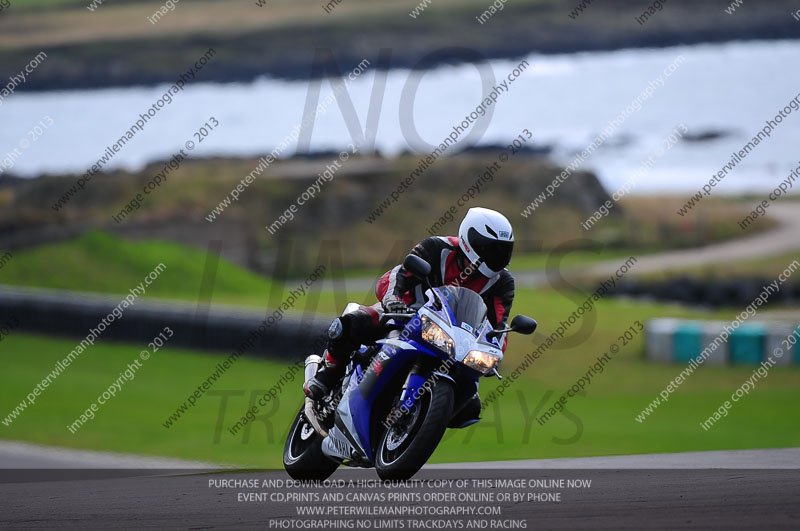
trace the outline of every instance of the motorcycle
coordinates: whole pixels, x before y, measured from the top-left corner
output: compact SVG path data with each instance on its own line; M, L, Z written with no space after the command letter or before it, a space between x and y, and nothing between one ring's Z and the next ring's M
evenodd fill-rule
M419 256L408 255L403 263L404 268L424 283L426 302L418 310L405 313L384 313L380 323L388 331L384 338L355 352L340 382L323 398L317 401L307 397L290 430L285 444L283 460L286 471L294 479L325 480L341 465L376 469L380 478L386 480L408 479L418 472L433 453L451 422L476 394L480 377L493 375L502 378L496 369L504 357L498 337L507 332L532 334L537 326L536 321L524 315L516 315L507 329L494 330L487 318L487 308L482 298L474 291L456 286L431 287L427 282L431 266ZM315 375L322 361L319 355L310 355L305 362L305 382ZM479 420L475 418L452 427L465 427ZM345 308L345 313L359 307L352 303Z

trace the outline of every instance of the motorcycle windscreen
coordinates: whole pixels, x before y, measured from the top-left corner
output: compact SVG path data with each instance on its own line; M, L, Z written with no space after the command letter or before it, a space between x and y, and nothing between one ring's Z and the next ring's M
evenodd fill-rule
M455 321L455 325L465 329L464 324L466 324L474 331L478 330L486 317L487 312L487 308L481 296L474 291L466 288L451 286L446 286L441 288L441 292L454 315Z

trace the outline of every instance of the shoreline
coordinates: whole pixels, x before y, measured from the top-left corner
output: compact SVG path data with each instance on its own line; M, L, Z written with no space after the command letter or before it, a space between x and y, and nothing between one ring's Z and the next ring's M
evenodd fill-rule
M576 46L555 47L548 49L524 49L517 47L499 48L483 54L484 60L517 60L533 54L539 54L544 56L599 52L614 52L628 50L662 49L680 46L692 46L706 44L722 44L740 42L778 42L798 40L800 37L781 37L775 38L773 33L769 38L765 36L755 36L748 38L728 39L721 35L717 41L699 38L695 41L671 41L667 39L648 39L648 43L626 43L599 45L591 48ZM174 83L174 77L160 77L156 75L143 73L136 76L116 76L112 78L87 76L76 79L72 76L50 76L40 82L33 77L23 85L16 88L15 93L30 93L124 88L148 88ZM297 65L277 65L270 70L258 71L247 68L227 69L223 72L215 72L198 76L198 83L247 83L266 78L289 82L316 80L327 76L309 75L308 68ZM413 69L417 63L412 57L403 57L388 65L376 65L371 70L383 72L394 70ZM471 61L454 57L432 61L426 61L426 69L432 70L443 66L469 64ZM337 57L339 65L356 64L360 59L344 55ZM9 73L6 77L10 78L14 73Z
M0 81L17 73L15 69L43 50L48 54L47 62L16 91L24 92L150 86L174 82L175 77L211 47L220 53L197 77L200 82L248 82L265 76L288 81L315 79L336 73L314 66L316 49L332 53L336 67L343 72L367 58L373 70L404 69L426 70L449 64L460 64L484 60L516 59L535 53L546 55L640 49L733 42L795 40L800 38L800 24L780 5L769 6L748 19L721 16L708 6L698 6L697 11L688 12L684 6L676 5L643 27L631 26L621 8L593 11L590 31L583 21L571 21L565 14L552 9L543 16L530 6L522 6L515 12L501 11L477 32L469 30L475 22L456 12L445 22L435 18L417 21L411 25L371 19L285 27L231 34L195 33L157 37L132 37L123 39L72 43L46 47L42 45L0 50ZM454 35L446 29L466 30ZM352 39L356 30L360 38Z

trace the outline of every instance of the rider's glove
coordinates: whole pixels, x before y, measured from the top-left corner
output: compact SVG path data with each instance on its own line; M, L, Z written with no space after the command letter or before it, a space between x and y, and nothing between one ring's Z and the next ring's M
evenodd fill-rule
M382 301L382 305L384 309L387 313L406 313L408 310L408 308L404 301L395 297L390 297Z

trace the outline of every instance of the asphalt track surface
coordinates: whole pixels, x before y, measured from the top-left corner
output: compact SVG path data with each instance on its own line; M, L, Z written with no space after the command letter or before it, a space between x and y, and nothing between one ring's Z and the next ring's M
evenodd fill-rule
M284 471L235 471L143 468L159 463L149 458L142 459L140 469L91 469L87 468L20 470L13 451L4 443L0 471L0 528L27 529L69 528L184 529L354 529L357 521L370 521L370 528L397 529L466 529L468 521L483 522L486 528L563 529L800 529L800 449L725 451L567 459L555 459L428 466L415 477L416 484L403 486L367 485L351 487L273 486L254 488L226 485L225 480L288 480ZM245 498L258 493L270 495L297 493L321 496L323 492L374 497L376 492L417 492L453 496L457 493L515 492L535 499L463 503L445 501L398 503L370 503L364 500L310 503ZM343 507L402 506L409 510L441 511L443 507L498 507L502 514L493 516L297 516L297 506ZM592 482L582 488L507 488L474 483L466 489L428 483L432 481L498 479L565 481L578 478ZM373 470L339 469L331 480L377 480ZM536 499L536 492L560 495L559 501ZM63 467L82 464L61 453ZM120 462L120 466L136 465L136 456ZM34 458L36 449L26 448L28 458ZM101 453L97 459L110 459L109 454Z
M766 232L698 248L667 251L639 257L635 267L637 274L660 272L678 268L702 267L717 264L724 264L785 254L800 248L800 240L797 236L800 231L800 203L796 202L773 203L769 210L769 215L778 225L774 228ZM589 265L581 271L584 274L600 276L613 275L623 260L617 259Z
M40 469L44 470L53 469L203 469L220 468L217 464L159 457L150 457L110 452L103 452L55 447L12 441L0 441L0 472L4 469Z

